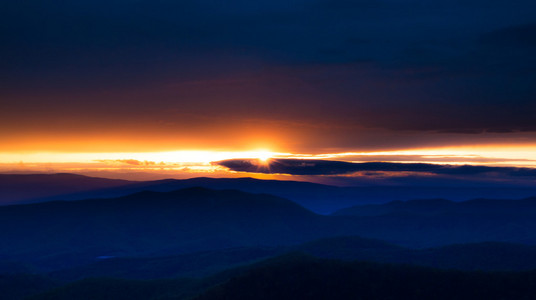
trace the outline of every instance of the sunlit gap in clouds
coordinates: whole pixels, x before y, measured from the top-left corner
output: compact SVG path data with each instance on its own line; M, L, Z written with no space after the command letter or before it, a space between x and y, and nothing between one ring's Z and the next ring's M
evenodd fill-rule
M311 154L289 154L284 158L336 160L351 162L370 162L374 161L378 162L413 163L427 163L461 165L463 164L480 165L490 165L520 167L536 167L536 145L481 145L477 146L464 146L398 150L358 152L351 151L331 153Z
M515 167L536 167L536 145L481 145L477 146L466 146L431 148L389 151L363 152L351 152L328 154L324 158L331 159L339 159L347 161L376 161L384 159L383 161L398 162L432 163L441 164L450 164L457 165L461 164L484 165L510 166Z
M208 167L212 166L210 162L228 159L246 158L249 159L258 159L266 163L270 157L285 157L291 155L288 153L279 153L264 149L260 149L250 151L219 151L197 150L190 150L159 152L138 152L90 153L70 153L52 152L30 153L0 153L0 163L39 163L52 164L56 163L111 164L126 164L134 166L156 167L167 166L203 166Z
M271 158L313 159L334 160L353 162L367 162L376 161L406 163L429 163L457 165L461 164L527 167L536 167L536 145L482 145L480 146L467 146L385 151L371 151L367 152L355 151L324 153L295 153L274 151L266 148L244 151L183 150L154 152L111 152L89 153L63 152L40 152L0 153L0 171L13 170L19 170L30 171L36 169L43 170L45 166L50 171L65 172L85 169L145 171L164 170L182 172L195 172L200 173L227 172L225 168L213 163L219 161L233 159L257 159L260 166L269 167Z

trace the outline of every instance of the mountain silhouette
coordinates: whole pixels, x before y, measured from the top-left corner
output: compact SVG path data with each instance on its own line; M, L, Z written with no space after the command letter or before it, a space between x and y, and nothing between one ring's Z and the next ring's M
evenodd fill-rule
M86 265L53 272L47 275L57 280L68 281L78 280L91 277L108 277L128 279L154 279L188 277L201 277L210 275L216 272L291 252L299 252L320 258L339 259L347 261L366 261L382 263L409 264L445 269L492 271L519 271L536 269L536 246L493 242L451 245L437 248L419 249L411 249L390 244L382 241L357 237L333 237L313 241L294 246L266 247L244 247L200 252L172 256L154 257L108 258Z
M56 174L0 174L0 205L18 204L28 202L34 202L38 199L47 198L69 193L73 193L88 192L92 190L116 187L128 185L133 183L132 181L91 177L80 175L64 173Z
M502 198L509 199L522 198L536 195L536 189L525 187L496 187L492 186L480 187L452 186L441 187L427 186L420 186L418 181L412 185L402 186L377 186L341 187L305 182L294 181L264 180L249 178L207 178L203 177L181 180L171 179L135 182L89 177L71 174L42 174L38 175L3 175L0 185L0 204L32 203L59 200L77 200L101 198L115 198L143 191L150 191L167 192L190 187L203 187L216 190L233 189L253 193L263 193L270 194L291 200L314 212L322 214L329 214L341 209L357 205L385 203L396 200L443 198L455 201L463 201L476 198Z
M524 215L536 213L536 197L532 197L518 200L476 199L461 202L457 202L441 199L418 200L402 201L395 201L384 204L355 206L336 211L331 215L372 216L377 216L399 214L430 215L459 214L491 215L512 214Z
M450 271L443 271L421 267L398 265L389 265L361 262L345 262L334 260L324 260L296 254L292 254L271 259L228 281L211 289L195 299L200 300L227 299L264 299L268 300L277 299L532 299L536 290L536 271L513 273L493 273Z
M89 264L52 272L48 274L49 277L63 281L71 281L94 277L105 277L129 279L154 279L188 277L204 277L226 269L254 262L260 259L264 259L285 253L288 247L240 247L235 248L206 251L170 256L146 257L136 257L114 258L103 259Z
M240 247L270 247L295 245L317 239L338 236L358 236L380 240L407 247L426 248L465 243L478 243L491 241L536 245L536 204L533 198L522 200L478 200L456 203L442 200L398 202L374 206L374 214L370 214L370 206L365 206L367 214L327 216L318 215L289 200L265 194L254 194L231 190L211 190L203 188L190 188L171 192L141 192L124 197L75 201L57 201L33 204L0 207L0 242L4 245L0 249L0 256L6 261L30 265L41 271L51 271L89 264L100 258L117 257L138 257L167 256ZM378 208L385 212L379 215Z
M479 199L461 202L438 200L397 201L385 204L357 206L337 211L332 215L337 216L353 217L357 222L354 228L368 228L355 233L361 236L385 240L396 244L419 248L434 247L451 244L468 243L476 243L490 241L518 243L536 245L536 197L518 200L501 200Z
M512 272L483 272L448 270L441 270L425 267L320 259L300 253L294 252L228 270L200 279L179 278L175 279L143 280L108 278L88 278L48 289L28 298L36 300L87 299L196 299L200 300L213 299L532 299L536 291L536 271Z
M460 244L424 249L414 249L402 247L378 240L355 237L332 237L309 242L289 248L295 251L299 251L320 258L324 258L348 260L369 261L385 263L410 264L444 269L498 271L516 271L536 269L536 246L519 244L492 242L487 242L468 244Z
M171 192L142 192L119 198L72 201L61 201L0 207L0 241L2 245L0 255L7 260L27 262L44 269L50 268L59 269L65 267L89 263L99 257L167 255L244 246L288 245L346 232L346 220L317 215L289 200L265 194L253 194L230 190L216 191L203 188L190 188Z

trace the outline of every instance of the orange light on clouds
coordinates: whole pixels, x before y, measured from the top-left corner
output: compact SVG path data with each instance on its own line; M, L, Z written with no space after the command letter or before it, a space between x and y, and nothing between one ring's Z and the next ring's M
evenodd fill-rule
M0 153L0 163L14 163L22 161L26 163L87 163L107 161L146 161L150 162L178 164L196 163L199 164L209 164L214 161L239 158L258 159L265 161L272 157L291 155L288 153L278 153L263 149L248 151L219 151L197 150L168 151L164 152L121 152L99 153L74 153L52 152L20 153Z
M350 161L364 161L373 156L375 161L382 157L389 157L384 161L393 161L392 157L398 157L402 162L405 157L414 156L421 157L427 161L434 158L442 158L441 162L452 158L452 163L463 163L484 158L491 162L495 160L494 164L529 165L536 165L536 145L485 145L483 146L467 146L388 151L327 153L321 154L307 154L276 152L265 149L259 149L247 151L222 151L200 150L188 150L153 152L103 152L89 153L67 152L19 152L0 152L0 163L17 163L21 162L30 163L89 163L103 161L124 161L129 160L183 164L193 163L209 165L211 162L229 159L258 159L265 162L272 158L319 159L324 159Z
M408 162L421 163L456 164L493 165L521 167L536 167L536 145L479 145L477 146L467 146L445 147L404 150L386 151L358 152L346 152L321 154L306 156L302 156L303 158L322 159L352 161L358 162L371 161Z
M129 172L144 172L148 173L164 172L168 178L180 176L184 177L207 176L258 176L253 173L238 174L211 162L232 159L257 159L261 165L269 167L271 159L283 158L302 159L322 159L355 162L381 161L386 162L409 163L430 163L458 165L463 164L497 166L536 167L536 145L528 145L494 145L449 147L388 151L358 152L347 152L316 154L277 152L263 148L247 151L184 150L155 152L98 152L94 153L60 152L36 152L30 153L0 152L0 172L22 171L71 172L98 170ZM263 179L273 175L264 174Z

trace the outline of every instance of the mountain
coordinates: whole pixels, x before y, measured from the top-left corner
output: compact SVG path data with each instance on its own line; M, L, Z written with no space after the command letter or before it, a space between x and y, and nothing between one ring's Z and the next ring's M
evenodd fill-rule
M88 278L57 287L28 298L36 300L55 299L130 299L195 299L200 300L223 299L453 299L533 299L536 289L536 271L514 272L484 272L445 270L405 265L399 265L320 259L298 253L290 253L219 273L202 279L187 279L134 280L107 278Z
M445 271L420 267L356 262L346 262L318 259L300 255L289 255L269 260L230 280L209 290L195 299L200 300L231 299L237 300L244 299L270 300L279 299L533 299L536 289L536 272L496 273Z
M142 192L119 198L72 201L61 201L0 207L0 245L0 256L3 260L28 263L42 269L59 269L89 263L100 257L111 257L168 255L246 246L270 246L295 244L322 237L348 233L347 220L317 215L288 200L265 194L253 194L230 190L217 191L200 188L191 188L171 192Z
M55 271L48 274L49 277L59 280L66 281L78 280L91 277L107 277L127 279L154 279L188 277L201 277L206 276L234 267L254 262L258 260L282 254L289 250L285 247L242 247L235 248L206 251L170 256L146 257L122 257L104 259L85 265L67 269Z
M52 197L68 193L76 193L87 192L98 189L113 188L128 185L134 183L131 181L90 177L72 174L61 173L59 174L0 174L0 205L4 205L22 203L30 201L34 201L34 199Z
M109 277L131 279L151 279L181 277L199 277L209 275L222 270L290 252L303 252L319 257L353 260L358 259L362 260L385 261L385 257L398 257L402 253L411 252L412 250L377 240L354 237L336 237L317 240L294 246L262 247L244 247L198 252L179 255L158 257L122 257L103 259L87 265L52 272L48 275L54 279L71 281L91 277Z
M5 182L4 188L0 187L0 200L7 204L26 202L41 202L59 200L76 200L102 198L115 198L143 191L152 191L167 192L190 187L201 187L220 190L229 189L234 189L252 193L266 193L291 200L312 211L322 214L332 213L340 209L356 205L385 203L395 200L427 199L435 197L445 198L456 201L461 201L477 198L522 198L536 195L536 189L523 187L475 187L453 186L444 187L422 186L382 186L340 187L304 182L293 181L263 180L248 178L196 178L181 180L170 179L153 181L137 182L118 181L116 186L98 187L79 185L73 183L67 184L68 180L62 178L70 175L74 178L83 179L88 181L97 179L77 175L65 174L37 175L43 182L36 184L45 188L34 187L31 180L23 184L18 188L8 182L30 178L35 175L7 175L1 180ZM46 189L52 189L46 193L40 193ZM19 196L15 193L23 193L24 197ZM46 186L62 187L53 189ZM78 186L79 190L73 190L74 186ZM105 182L114 180L100 179ZM15 176L15 180L9 177Z
M378 205L357 206L339 211L332 215L356 219L355 228L365 228L369 229L356 232L356 235L384 240L397 244L421 248L463 243L475 243L489 241L506 242L536 245L536 236L533 232L536 228L536 197L519 200L499 200L479 199L456 203L444 200L423 200L403 202L399 201Z
M369 205L359 205L341 209L331 214L335 216L346 215L365 217L377 216L400 213L416 213L420 214L441 213L449 211L456 205L455 202L443 199L427 199L425 200L393 201L385 204L377 205L373 204Z
M173 256L204 251L218 251L224 249L240 247L254 248L291 246L321 238L340 236L357 236L381 240L406 247L423 248L438 247L451 244L478 243L491 241L536 245L536 200L532 198L523 200L478 200L456 203L441 200L398 202L375 206L373 215L368 208L367 214L327 216L318 215L286 199L264 194L254 194L231 190L212 190L201 188L191 188L170 192L142 192L118 198L71 201L57 201L24 205L0 206L0 245L0 258L3 262L41 271L51 271L72 268L108 258ZM366 252L362 244L357 252L363 254L362 258L383 261L381 255L388 258L392 246L375 244L385 250L375 249ZM346 258L339 250L337 258ZM377 208L384 209L387 213L379 213Z
M134 280L110 278L88 278L39 293L34 293L34 295L25 299L44 300L70 300L74 299L81 300L133 300L138 299L142 300L153 299L171 299L169 295L173 295L173 299L180 297L190 296L195 290L196 281L191 279L172 279L150 280Z
M356 234L366 237L378 238L397 244L420 248L462 243L473 243L489 241L509 242L527 244L536 244L536 237L533 233L536 228L536 198L528 198L521 200L492 200L480 199L456 203L443 200L392 202L387 204L358 206L336 212L333 216L343 216L357 218L358 222L354 225L361 228L369 228L368 232L362 231Z
M536 269L536 246L493 242L452 245L437 248L419 249L412 249L398 246L377 240L354 237L334 237L317 240L294 246L264 248L254 247L246 247L200 252L180 255L159 257L113 258L105 259L83 266L53 272L47 275L56 280L69 281L78 280L90 277L108 277L128 279L154 279L188 277L201 277L210 275L216 272L291 252L299 252L320 258L339 259L347 261L366 261L382 263L410 264L445 269L493 271L519 271Z
M493 242L483 242L483 243L451 245L435 248L416 250L401 261L402 260L396 258L390 261L409 264L413 264L438 268L465 270L502 271L536 270L536 246L528 245Z
M338 237L332 237L324 238L304 243L299 245L288 247L288 251L302 252L320 258L330 258L346 260L356 260L385 261L389 257L398 257L407 252L411 252L411 249L388 243L380 240L374 239L364 238L356 236L340 236Z
M263 193L270 194L289 199L309 209L318 213L328 213L340 208L362 203L363 197L358 197L353 190L333 186L304 182L294 181L262 180L250 178L210 178L200 177L189 179L179 180L171 179L141 182L132 183L124 186L98 189L73 193L66 193L43 197L38 197L32 200L34 202L42 202L56 200L77 200L93 198L110 198L123 196L143 191L151 191L166 192L193 187L202 187L211 189L222 190L230 189L239 190L251 193Z
M1 299L6 300L14 300L23 299L28 296L42 292L59 286L60 283L45 276L34 274L29 274L18 273L14 274L0 274L0 283Z
M372 205L355 206L339 210L332 214L336 216L346 215L357 216L377 216L399 214L407 214L431 216L435 215L454 214L495 215L508 215L512 214L523 215L529 214L531 215L536 213L536 197L532 197L519 200L475 199L461 202L457 202L441 199L420 200L400 201L395 201L384 204Z
M532 270L536 269L536 246L509 243L489 242L449 245L441 247L422 249L413 249L398 246L381 241L356 237L335 237L317 240L289 248L301 252L320 258L366 261L385 263L410 264L445 269L495 271L511 271Z

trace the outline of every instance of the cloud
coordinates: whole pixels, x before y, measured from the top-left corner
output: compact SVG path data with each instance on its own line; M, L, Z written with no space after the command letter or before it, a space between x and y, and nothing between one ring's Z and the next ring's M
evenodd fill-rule
M536 177L536 169L526 168L502 167L496 167L465 165L460 166L454 165L445 165L421 163L400 163L378 162L354 163L338 161L318 160L286 159L271 159L268 163L264 163L255 159L232 159L213 163L221 166L226 167L233 171L257 173L302 175L342 175L360 172L376 172L405 173L410 172L414 173L457 176L493 175L497 177L504 176L527 177Z
M149 166L156 165L156 162L150 161L143 161L132 159L118 159L116 160L98 160L96 161L108 164L123 164L135 166Z
M226 167L234 171L261 173L273 173L299 175L327 175L344 174L353 172L352 163L335 161L313 160L285 159L272 159L265 163L255 159L232 159L213 163L215 164Z
M231 123L243 124L249 118L262 120L276 133L282 135L295 131L295 135L281 138L289 141L306 136L299 125L281 128L270 125L275 121L292 121L296 124L327 124L331 127L323 135L309 138L322 144L314 147L359 147L362 143L360 128L380 128L395 131L443 132L456 134L509 133L523 130L535 132L534 111L536 62L530 45L534 45L534 24L518 25L533 19L533 1L462 1L324 0L227 1L223 4L213 1L135 1L127 5L122 1L9 1L0 12L0 26L3 31L0 93L4 102L11 103L0 110L0 128L11 128L15 136L25 137L34 132L52 132L51 137L71 129L73 133L101 135L110 128L125 127L120 136L147 130L140 139L163 132L162 136L192 136L213 139L214 128L227 128L227 132L216 135L241 135L228 125L212 123L198 130L192 120L182 119L182 115L224 116ZM154 124L161 121L167 128L157 128ZM198 82L189 86L183 82Z

